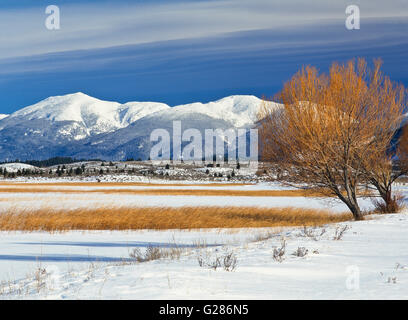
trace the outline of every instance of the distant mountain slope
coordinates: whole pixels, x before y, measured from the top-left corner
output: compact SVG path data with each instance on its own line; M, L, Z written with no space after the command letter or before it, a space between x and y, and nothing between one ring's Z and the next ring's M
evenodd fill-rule
M5 168L7 171L8 172L16 172L19 170L27 169L32 171L39 168L36 167L28 164L18 163L8 163L6 164L2 164L1 163L0 168L4 170Z
M12 127L18 124L25 123L28 129L27 134L33 133L37 134L41 134L41 128L29 125L30 121L48 121L50 126L57 126L56 136L70 140L79 140L92 135L113 131L127 126L131 123L150 113L169 108L167 104L148 102L133 102L125 104L114 102L103 101L79 92L78 93L61 96L50 97L36 104L24 108L13 113L6 118L0 121L0 130L8 127Z
M35 159L39 160L57 156L70 156L78 158L95 158L119 160L131 157L147 159L150 151L150 133L157 128L164 128L171 133L173 121L177 120L182 122L182 129L195 128L202 132L206 129L248 128L253 126L256 120L257 111L261 104L261 100L254 96L237 95L228 97L209 103L195 103L171 107L163 103L149 102L130 102L123 104L105 101L94 98L82 93L75 93L62 96L50 97L31 106L23 108L0 120L0 160L11 160L15 159L26 160Z

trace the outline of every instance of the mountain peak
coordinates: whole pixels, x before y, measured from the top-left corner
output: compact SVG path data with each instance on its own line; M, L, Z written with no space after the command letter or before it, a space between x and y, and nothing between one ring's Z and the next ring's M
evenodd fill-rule
M233 95L214 101L206 103L199 102L171 107L164 103L150 102L130 102L123 104L116 102L100 100L81 92L76 92L70 94L50 97L35 104L21 109L6 117L0 121L0 146L1 152L0 159L12 158L27 159L42 159L54 156L70 156L80 158L108 158L123 159L127 157L139 158L148 158L151 131L158 128L172 128L173 121L183 121L183 127L201 130L212 129L248 128L253 126L257 119L257 113L263 100L251 95Z
M87 102L104 101L81 92L74 92L76 93L72 93L63 95L51 96L43 100L36 104L34 105L36 105L44 101L61 101L65 102L74 101L84 102L85 103Z
M35 120L43 120L50 121L50 124L57 124L64 125L65 122L69 122L60 131L69 136L72 135L73 131L77 132L72 138L76 140L84 138L90 135L115 131L115 130L126 127L131 123L145 116L155 112L170 107L161 103L138 103L138 102L123 104L116 102L101 100L80 92L69 94L49 97L35 104L19 110L7 117L11 121L1 122L0 130L9 125L12 126L19 122Z

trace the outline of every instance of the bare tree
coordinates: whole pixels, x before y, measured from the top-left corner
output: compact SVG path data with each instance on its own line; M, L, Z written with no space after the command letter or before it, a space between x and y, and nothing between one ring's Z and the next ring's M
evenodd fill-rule
M369 70L364 58L341 65L333 63L328 75L318 73L317 69L312 67L304 67L286 83L277 98L284 106L277 112L267 101L261 109L259 116L262 159L276 164L285 174L280 174L280 180L297 185L303 184L316 189L327 195L337 197L347 205L356 220L364 219L357 200L362 184L366 182L368 170L375 171L375 159L380 154L385 154L393 135L401 120L402 110L399 98L402 89L396 86L380 73L381 62L375 60L373 69Z

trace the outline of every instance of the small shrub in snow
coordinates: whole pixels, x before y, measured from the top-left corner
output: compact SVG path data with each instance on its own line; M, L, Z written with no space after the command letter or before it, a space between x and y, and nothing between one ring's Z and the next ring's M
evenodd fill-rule
M215 259L207 263L207 267L211 268L211 269L215 270L219 267L221 267L221 259L219 257L215 257Z
M386 203L383 199L377 200L376 198L372 198L372 202L374 206L374 210L371 212L374 213L384 214L391 213L397 213L401 211L404 207L404 198L401 194L397 194Z
M397 270L399 269L408 270L408 266L403 265L399 263L396 263L395 269Z
M310 238L316 241L317 241L326 233L326 229L324 228L323 227L320 231L316 228L309 228L305 226L304 226L301 232L300 236Z
M292 255L299 257L303 257L307 255L309 250L304 247L298 247L297 250L292 253Z
M163 259L165 258L169 258L172 260L179 259L182 253L183 249L178 247L170 248L163 248L148 246L145 252L143 252L138 248L133 249L129 254L130 258L138 262L144 262Z
M281 262L284 260L284 256L286 251L286 241L283 239L281 243L281 247L275 247L273 251L273 259L276 261Z
M276 234L270 231L266 232L260 233L254 236L250 241L252 242L256 242L265 241L269 239L270 239L276 235Z
M34 280L36 287L36 289L38 293L44 288L45 284L45 280L47 276L46 268L38 267L34 274Z
M235 254L231 252L224 256L223 263L223 267L225 271L234 271L237 265L237 258Z
M333 240L341 240L345 233L350 227L351 226L346 225L342 227L337 227L335 231L335 236L334 234Z
M233 252L227 252L219 257L215 252L215 256L213 256L214 252L205 251L204 256L201 252L197 257L197 260L200 267L209 268L215 270L221 267L226 271L231 272L235 270L237 266L238 260L236 256Z

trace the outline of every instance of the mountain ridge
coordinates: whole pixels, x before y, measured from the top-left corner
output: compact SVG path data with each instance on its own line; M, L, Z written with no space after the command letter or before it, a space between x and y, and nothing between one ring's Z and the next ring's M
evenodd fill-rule
M101 100L79 92L71 94L49 97L39 102L16 111L0 120L0 160L14 159L27 160L41 160L56 156L65 156L87 158L99 158L109 160L120 160L132 157L136 158L147 159L151 144L149 140L151 131L157 128L164 128L171 133L173 121L181 121L183 129L196 128L202 132L206 129L252 128L256 121L256 116L262 100L252 95L235 95L226 97L206 103L198 102L171 107L165 103L155 102L129 102L122 104L118 102Z

